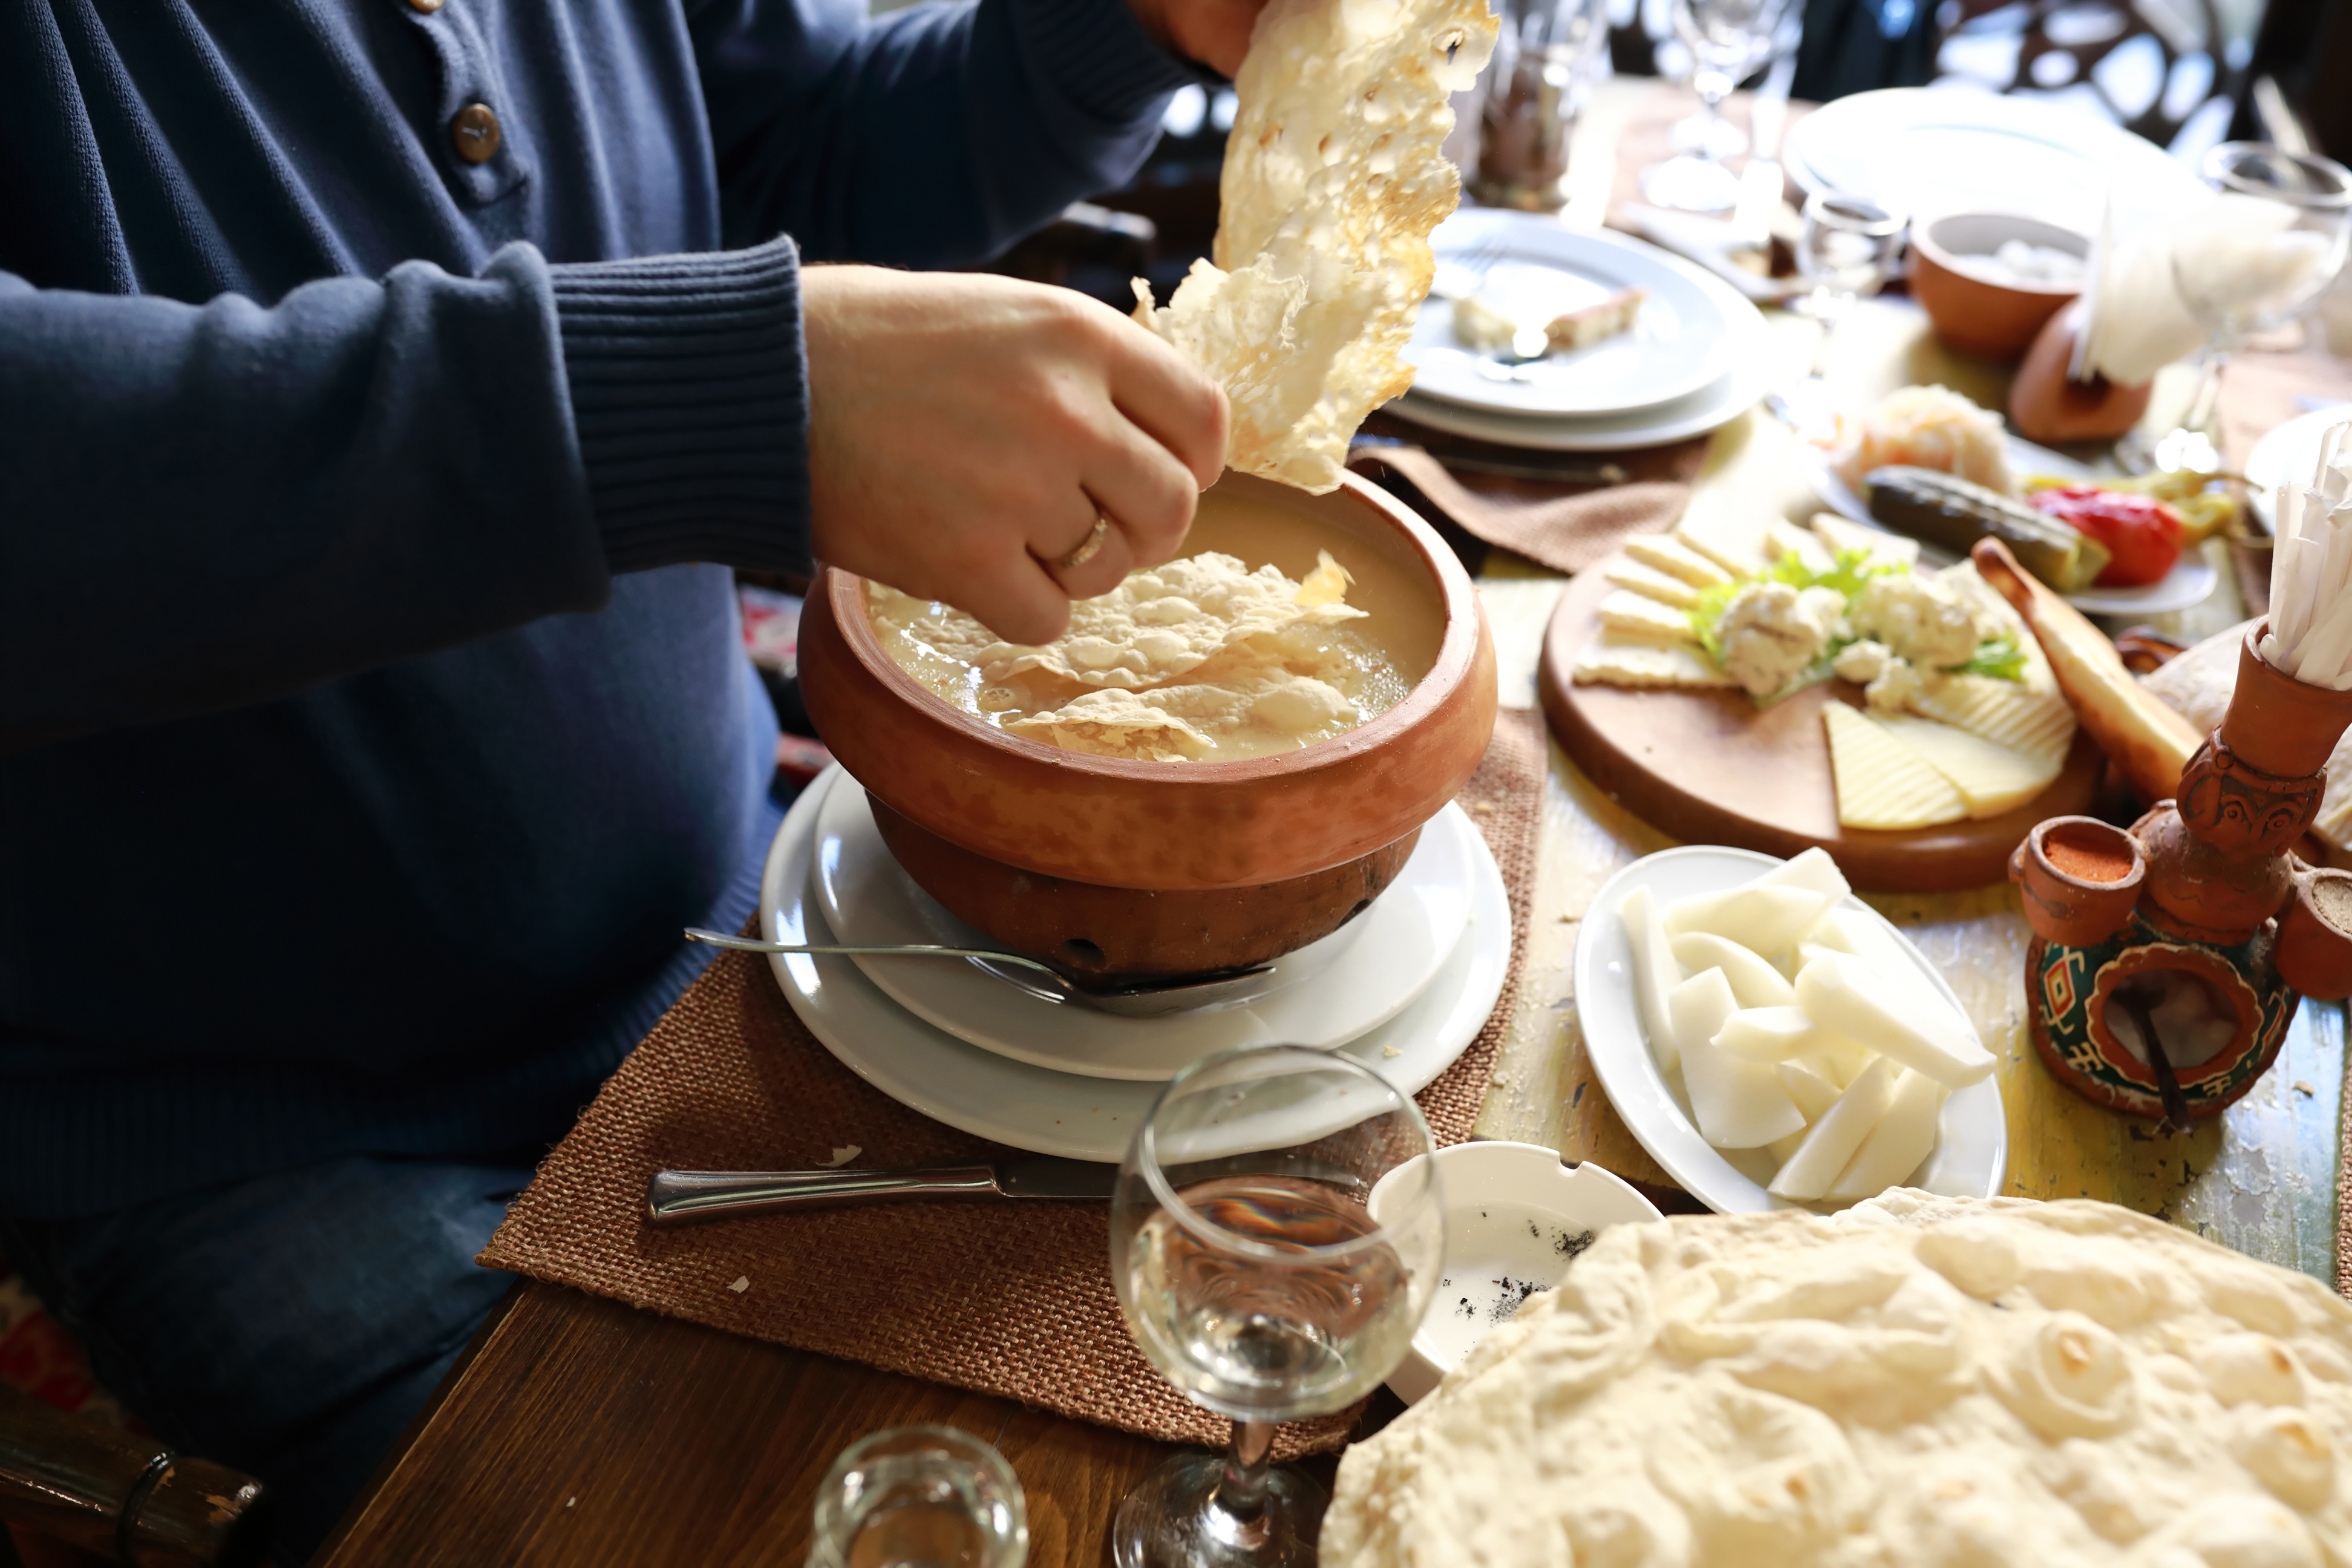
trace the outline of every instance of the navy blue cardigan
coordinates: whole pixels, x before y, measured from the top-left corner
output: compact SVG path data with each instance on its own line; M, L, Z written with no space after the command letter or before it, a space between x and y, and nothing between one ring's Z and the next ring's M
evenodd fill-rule
M727 565L806 570L805 395L797 301L798 256L929 266L978 260L1140 162L1166 93L1192 74L1150 42L1119 0L983 0L867 19L848 0L0 0L0 1208L34 1218L77 1215L350 1152L444 1156L503 1148L560 1131L681 983L680 926L729 915L728 889L756 854L773 725L739 648ZM500 144L478 164L457 155L452 119L478 102L497 115Z

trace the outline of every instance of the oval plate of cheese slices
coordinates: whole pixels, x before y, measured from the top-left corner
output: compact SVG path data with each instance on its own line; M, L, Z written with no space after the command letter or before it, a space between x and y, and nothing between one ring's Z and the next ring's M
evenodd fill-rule
M1788 861L1738 848L1691 845L1644 857L1601 888L1581 925L1574 961L1575 994L1588 1055L1612 1103L1637 1140L1679 1185L1717 1213L1844 1206L1895 1185L1955 1196L1993 1197L2005 1183L2008 1131L1991 1056L1948 984L1913 942L1854 896L1827 854L1816 848Z

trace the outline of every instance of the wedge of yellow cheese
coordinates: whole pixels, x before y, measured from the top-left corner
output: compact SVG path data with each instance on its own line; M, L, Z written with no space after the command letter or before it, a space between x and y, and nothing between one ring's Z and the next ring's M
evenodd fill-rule
M1959 792L1972 817L1980 819L1998 816L2035 797L2055 779L2063 764L2063 753L2056 759L2032 754L1934 720L1907 715L1881 715L1875 721L1948 781Z
M1678 609L1687 609L1697 605L1697 589L1685 580L1625 557L1613 557L1603 568L1603 576L1613 587L1636 593Z
M1855 828L1897 830L1921 827L1960 820L1969 816L1966 800L1948 780L1869 716L1843 703L1831 700L1823 709L1841 825Z
M1913 711L2027 754L2054 769L2063 765L2077 726L2073 709L2062 695L2030 690L2013 682L1973 675L1949 677L1914 696L1909 704Z
M1659 536L1639 536L1627 542L1625 554L1634 561L1700 589L1731 582L1733 577L1719 565L1674 538Z
M1596 611L1601 627L1619 637L1669 646L1697 643L1697 637L1687 614L1634 591L1620 589L1604 595Z
M1572 673L1577 685L1597 684L1639 689L1709 689L1732 687L1732 679L1694 647L1625 640L1605 631L1581 649Z

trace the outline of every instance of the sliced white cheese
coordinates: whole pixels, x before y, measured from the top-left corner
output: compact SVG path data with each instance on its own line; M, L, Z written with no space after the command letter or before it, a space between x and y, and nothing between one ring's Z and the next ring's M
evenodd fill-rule
M1859 525L1833 513L1816 513L1810 523L1812 532L1834 553L1859 552L1878 563L1896 565L1907 570L1916 565L1920 551L1919 542L1902 535Z
M1730 984L1720 970L1711 969L1683 982L1667 998L1685 1083L1699 1131L1709 1143L1724 1149L1759 1148L1803 1129L1805 1119L1769 1065L1743 1060L1715 1048L1711 1041L1737 1008Z
M1659 908L1648 888L1633 888L1622 901L1620 910L1632 955L1637 1011L1661 1072L1673 1070L1678 1058L1667 1001L1668 995L1686 976L1673 953L1663 928Z
M1908 705L1913 711L2035 757L2055 769L2063 763L2077 726L2074 710L2064 698L2053 691L2035 691L2015 683L1980 676L1952 676L1913 695Z
M1617 589L1603 597L1596 611L1601 626L1616 637L1669 645L1697 643L1697 636L1687 614L1633 590Z
M1860 1202L1906 1181L1934 1151L1937 1135L1937 1119L1943 1098L1943 1087L1925 1074L1906 1071L1897 1080L1884 1114L1824 1195L1834 1203Z
M1849 1086L1878 1054L1832 1031L1822 1030L1820 1035L1821 1044L1812 1054L1801 1059L1802 1064L1842 1089Z
M1671 937L1673 954L1685 973L1695 973L1710 967L1723 969L1740 1007L1746 1009L1793 1006L1794 992L1788 980L1752 951L1713 932L1694 931Z
M1802 1144L1807 1132L1801 1130L1764 1146L1778 1163L1784 1163Z
M1825 952L1798 973L1795 986L1797 1005L1822 1027L1879 1052L1953 1089L1980 1081L1993 1071L1995 1060L1953 1016L1949 1007L1914 970L1893 973L1879 972L1861 958Z
M1822 1036L1817 1026L1793 1005L1745 1005L1729 1018L1712 1042L1719 1048L1744 1058L1775 1064L1811 1054L1821 1047Z
M1613 557L1602 569L1605 579L1616 587L1643 595L1669 606L1685 610L1697 605L1698 591L1686 581L1626 557Z
M1793 555L1808 569L1818 573L1830 571L1835 563L1832 552L1817 535L1806 529L1786 520L1776 520L1768 525L1765 533L1765 548L1775 561Z
M1787 1159L1766 1189L1774 1195L1796 1201L1816 1201L1826 1195L1885 1116L1903 1068L1882 1056L1862 1073L1813 1123L1801 1147Z
M1784 1061L1775 1065L1775 1073L1810 1122L1815 1121L1833 1105L1841 1094L1843 1087L1817 1069L1815 1066L1803 1061Z
M1727 507L1703 511L1695 507L1674 530L1673 537L1735 576L1751 576L1762 571L1773 558L1768 547L1764 524L1743 508Z
M1732 581L1731 574L1710 560L1673 538L1654 535L1642 535L1629 540L1624 548L1627 557L1696 587L1715 586Z
M1732 679L1695 647L1622 640L1604 631L1580 652L1573 672L1573 680L1580 685L1607 685L1636 689L1700 689L1733 687Z
M1816 846L1788 860L1759 879L1752 885L1759 886L1799 888L1823 895L1832 905L1842 902L1852 894L1852 888L1828 851Z
M1874 721L1947 779L1960 794L1972 818L1981 819L1996 816L2034 799L2057 777L2063 761L2037 756L1933 720L1906 715L1883 715Z
M1951 783L1865 714L1834 700L1822 707L1831 755L1839 821L1846 827L1877 830L1915 829L1964 819L1969 814L1966 802Z
M1749 884L1717 893L1696 895L1678 900L1664 911L1664 928L1671 936L1695 931L1711 932L1761 955L1779 955L1792 947L1798 938L1816 922L1829 903L1823 895L1801 888Z

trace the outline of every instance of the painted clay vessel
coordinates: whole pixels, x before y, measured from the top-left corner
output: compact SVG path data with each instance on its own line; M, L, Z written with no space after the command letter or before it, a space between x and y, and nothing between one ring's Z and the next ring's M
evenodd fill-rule
M2178 792L2097 850L2131 856L2129 876L2088 879L2063 876L2064 845L2092 850L2092 819L2056 819L2040 826L2011 863L2035 936L2026 959L2032 1035L2045 1063L2063 1082L2098 1102L2185 1130L2189 1119L2213 1116L2243 1094L2273 1061L2303 995L2332 1000L2352 992L2352 876L2312 870L2289 850L2319 812L2326 760L2352 719L2352 694L2306 686L2268 665L2257 650L2267 623L2257 623L2242 643L2236 690L2221 723L2187 763Z
M1443 611L1444 629L1432 668L1401 703L1353 731L1292 752L1228 762L1153 763L1085 754L1011 735L940 700L888 657L866 617L863 579L826 567L813 588L799 635L800 676L808 710L829 750L875 800L877 823L898 817L941 846L900 858L926 890L989 934L1027 952L1046 950L1022 938L1069 928L1047 905L1087 908L1085 934L1107 957L1080 966L1110 973L1109 949L1127 951L1132 973L1184 973L1259 961L1272 930L1295 948L1335 930L1394 875L1419 827L1457 795L1485 752L1497 708L1494 644L1472 581L1437 534L1402 504L1352 475L1324 497L1228 471L1215 491L1303 514L1402 565ZM1172 895L1213 894L1193 908L1220 911L1173 956L1156 963L1102 934L1129 918L1139 933L1162 928ZM1235 912L1255 901L1286 913L1246 920ZM1119 891L1135 895L1120 914Z

